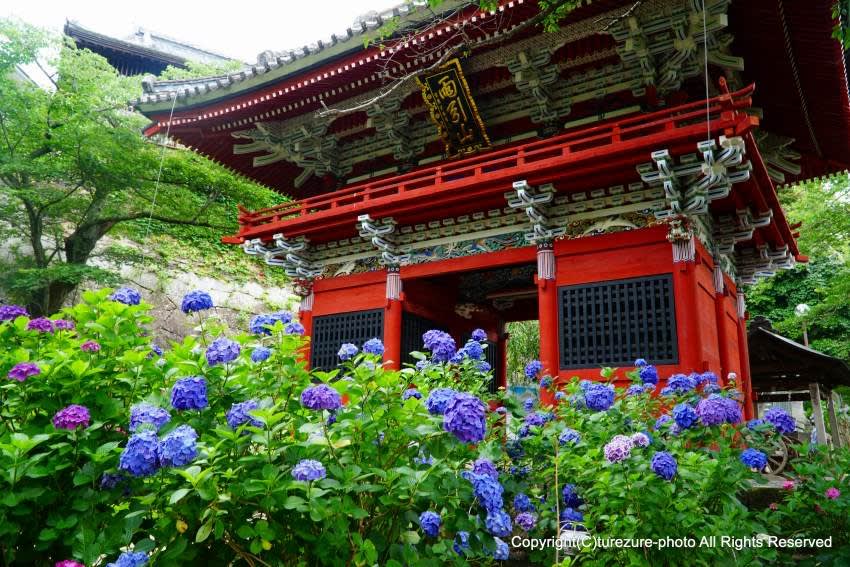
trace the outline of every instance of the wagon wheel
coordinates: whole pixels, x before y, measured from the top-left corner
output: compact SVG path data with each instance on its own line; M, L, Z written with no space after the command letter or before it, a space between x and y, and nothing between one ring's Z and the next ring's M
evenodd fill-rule
M788 444L783 435L771 441L767 451L768 461L765 470L768 473L776 475L780 474L785 468L789 459L789 451Z

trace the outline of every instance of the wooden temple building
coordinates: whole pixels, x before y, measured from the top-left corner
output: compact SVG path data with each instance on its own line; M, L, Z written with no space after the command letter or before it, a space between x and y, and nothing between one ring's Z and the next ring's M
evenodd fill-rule
M381 336L392 365L406 362L405 352L420 348L424 330L444 327L461 343L474 328L483 327L491 339L490 355L498 381L505 383L505 322L539 320L541 359L547 372L559 378L598 378L601 366L629 366L640 356L656 364L662 374L709 370L737 375L752 415L743 286L803 260L777 197L776 186L850 166L850 107L844 53L832 36L832 0L592 0L567 14L556 31L543 31L535 21L540 9L534 0L501 0L496 11L484 12L473 2L445 1L436 15L416 0L299 49L261 54L256 65L237 74L186 81L148 81L136 107L152 120L147 135L165 131L182 144L295 199L272 209L240 212L238 233L224 239L291 275L301 296L300 318L312 338L310 360L315 367L334 367L339 344ZM398 35L363 47L389 17L399 18Z

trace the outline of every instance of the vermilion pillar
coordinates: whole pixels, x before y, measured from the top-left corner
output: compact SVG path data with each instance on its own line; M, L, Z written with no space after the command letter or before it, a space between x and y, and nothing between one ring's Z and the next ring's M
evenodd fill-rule
M550 375L554 379L558 377L559 363L558 334L558 307L555 263L553 242L549 240L544 240L537 243L537 276L536 280L538 292L538 314L540 334L540 358L543 368L542 375ZM541 402L545 404L554 404L554 394L548 390L541 390Z
M686 371L702 371L700 325L698 310L698 303L696 273L696 254L694 237L691 233L686 237L672 238L674 268L673 273L673 278L678 333L679 365Z
M399 266L387 266L387 300L384 319L384 344L385 348L384 359L387 363L387 367L398 370L401 366L402 355L401 350L402 310L402 288Z
M747 420L754 418L754 401L752 389L749 364L748 339L746 328L746 306L743 292L739 289L737 293L737 308L738 322L737 329L740 358L740 362L741 376L738 377L738 387L744 395L744 416Z
M732 367L732 362L729 357L729 339L727 331L726 318L726 292L723 272L721 267L715 263L714 272L714 280L715 294L714 298L715 312L715 317L718 340L719 356L721 365L719 379L720 377L721 384L725 384L726 378Z
M295 289L296 294L300 295L301 299L299 307L299 320L305 330L304 335L312 341L313 329L313 313L314 295L312 281L305 280L296 282ZM302 350L303 359L306 363L308 368L310 367L311 353L311 341Z

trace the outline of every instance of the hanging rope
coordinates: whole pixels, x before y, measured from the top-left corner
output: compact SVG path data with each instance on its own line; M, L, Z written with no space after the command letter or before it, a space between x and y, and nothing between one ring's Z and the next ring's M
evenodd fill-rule
M702 0L703 31L704 41L704 67L705 89L706 118L707 128L707 140L711 140L710 117L709 90L708 56L707 16L706 0Z
M147 241L150 231L154 210L156 203L161 176L163 168L166 145L169 137L172 120L177 98L177 94L175 91L164 138L162 142L160 154L160 161L157 176L155 181L155 185L153 197L150 209L149 216L144 238L144 241Z

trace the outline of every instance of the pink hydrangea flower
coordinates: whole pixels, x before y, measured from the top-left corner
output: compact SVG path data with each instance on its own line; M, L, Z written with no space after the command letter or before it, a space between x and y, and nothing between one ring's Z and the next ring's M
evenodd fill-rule
M73 560L67 559L55 563L55 567L85 567L85 565Z
M826 490L825 496L831 500L835 500L839 498L841 494L839 490L835 487L831 487Z
M778 509L778 504L775 502L774 502L769 505L770 510L775 511L779 510Z
M78 405L69 405L56 413L53 419L54 426L58 429L74 430L79 427L87 428L90 422L90 413L86 407Z
M783 484L783 489L788 490L794 490L795 486L794 482L790 480L786 480Z
M101 348L100 344L93 340L88 340L82 343L80 347L82 351L92 353L99 352Z

